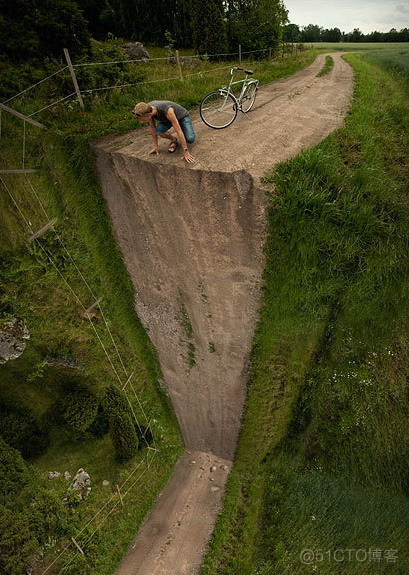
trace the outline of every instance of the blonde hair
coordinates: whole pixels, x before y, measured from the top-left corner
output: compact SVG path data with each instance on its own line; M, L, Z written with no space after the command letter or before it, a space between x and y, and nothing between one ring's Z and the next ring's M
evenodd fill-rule
M136 104L133 110L133 114L138 117L139 117L143 116L152 112L152 106L144 102L138 102L140 103Z

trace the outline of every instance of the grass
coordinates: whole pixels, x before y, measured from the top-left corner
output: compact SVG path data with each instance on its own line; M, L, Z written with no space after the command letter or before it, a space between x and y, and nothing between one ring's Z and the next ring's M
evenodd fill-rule
M325 75L329 74L332 69L334 65L334 61L332 57L328 55L327 57L326 55L326 60L324 65L320 71L317 75L317 77L321 77Z
M390 42L376 42L372 43L368 42L340 42L338 43L316 42L305 43L304 48L310 48L310 47L321 50L346 51L366 51L392 50L394 51L402 49L407 49L409 45L407 42L396 43Z
M407 549L408 469L409 437L406 423L409 412L407 385L409 327L408 323L409 235L407 184L409 177L409 114L407 80L400 71L407 68L401 55L381 52L347 57L356 74L355 95L344 127L316 147L279 166L265 181L273 182L266 254L264 299L253 347L249 390L236 459L229 481L223 507L201 574L257 575L324 573L385 573L391 566L384 555L380 562L316 560L309 567L300 562L300 552L307 548L324 552L347 548L397 550L396 574L409 572ZM393 56L398 72L384 62Z

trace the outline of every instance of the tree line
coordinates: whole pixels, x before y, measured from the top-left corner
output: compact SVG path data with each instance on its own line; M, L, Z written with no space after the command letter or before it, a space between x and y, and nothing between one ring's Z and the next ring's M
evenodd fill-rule
M281 40L283 27L287 20L287 12L281 0L74 0L0 0L0 58L16 63L32 60L42 61L46 59L61 58L62 48L67 47L74 59L90 56L90 38L102 40L112 37L158 45L165 45L170 37L175 48L193 48L199 53L218 54L237 49L238 43L245 50L277 47Z
M308 42L409 42L409 28L404 28L399 31L393 28L388 32L381 32L375 31L365 35L359 28L355 28L352 32L344 33L338 27L327 29L314 24L310 24L304 27L299 27L298 25L290 23L284 27L283 38L285 42L299 43Z

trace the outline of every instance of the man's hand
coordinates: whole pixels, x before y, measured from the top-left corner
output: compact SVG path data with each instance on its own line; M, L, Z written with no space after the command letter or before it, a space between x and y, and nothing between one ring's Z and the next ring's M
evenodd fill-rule
M157 144L149 153L149 155L155 154L159 154L158 148Z
M194 162L195 160L195 158L190 154L188 150L184 150L183 155L184 160L190 163Z

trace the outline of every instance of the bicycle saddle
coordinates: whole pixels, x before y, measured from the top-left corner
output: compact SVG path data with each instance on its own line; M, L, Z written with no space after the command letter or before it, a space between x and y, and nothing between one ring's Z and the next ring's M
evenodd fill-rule
M246 70L240 67L235 67L231 70L234 71L239 70L244 71L247 75L251 75L255 73L254 72L253 70Z

